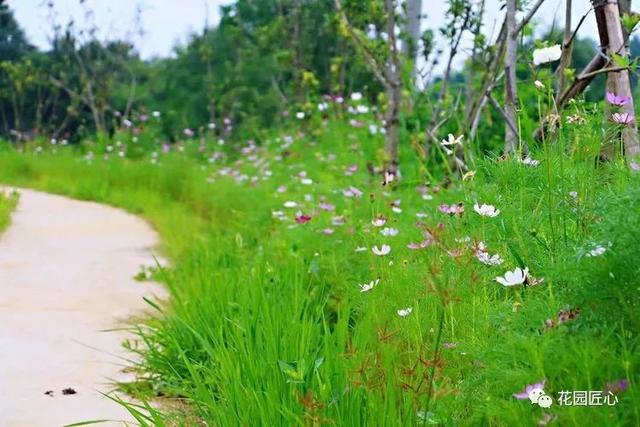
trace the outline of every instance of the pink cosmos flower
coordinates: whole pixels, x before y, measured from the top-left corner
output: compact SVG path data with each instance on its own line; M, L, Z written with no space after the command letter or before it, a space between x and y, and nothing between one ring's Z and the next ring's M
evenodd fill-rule
M626 96L617 95L611 92L607 92L606 95L606 99L611 105L618 106L622 106L626 105L630 102L630 98Z
M350 176L357 172L358 167L356 164L352 164L354 165L351 165L346 169L345 174L346 176Z
M621 379L616 381L608 382L605 386L605 390L609 392L616 393L622 392L627 390L629 386L629 383L627 379Z
M631 114L627 113L614 113L612 116L612 120L617 123L622 124L629 124L633 122L635 117Z
M343 191L343 195L346 197L361 197L364 193L357 188L351 185L348 189L344 190Z
M327 211L333 211L335 210L335 206L331 204L327 203L320 203L319 206L320 209Z
M459 203L450 205L445 204L441 204L438 208L441 212L450 215L454 216L455 215L461 216L464 212L464 207L462 202Z
M545 381L546 380L543 380L536 383L529 385L526 386L524 390L518 393L514 393L513 396L514 397L519 400L524 400L529 399L529 393L534 390L537 389L544 389Z

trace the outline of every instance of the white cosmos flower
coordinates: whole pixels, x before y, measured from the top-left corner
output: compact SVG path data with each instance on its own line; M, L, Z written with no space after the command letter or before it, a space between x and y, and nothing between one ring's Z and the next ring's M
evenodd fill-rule
M497 266L502 264L503 263L503 259L501 258L499 254L495 254L491 257L488 252L482 251L477 251L476 254L476 258L482 263L486 265L493 266Z
M407 307L407 308L397 310L397 314L401 317L405 317L412 313L412 309L411 307Z
M376 255L379 256L383 256L388 254L391 252L391 248L389 245L383 244L379 249L377 245L372 248L372 252Z
M448 139L445 139L441 140L441 144L443 147L457 145L461 145L462 143L463 135L456 137L452 134L450 134L452 133L448 134Z
M365 105L359 105L356 107L356 111L361 114L365 114L369 112L369 107Z
M496 277L495 280L499 283L506 287L510 287L524 284L527 279L528 273L528 267L523 270L518 267L512 271L507 271L503 277Z
M587 252L586 256L590 257L594 257L603 255L607 250L607 247L606 247L602 245L596 245L595 248ZM609 242L608 246L611 247L611 242Z
M318 110L322 112L328 109L328 104L325 102L323 102L318 104Z
M533 159L530 157L526 157L523 159L519 159L519 162L527 166L533 167L537 167L540 163L540 161Z
M561 56L562 50L560 45L557 44L552 46L544 48L534 50L533 55L533 59L534 65L538 65L558 60Z
M371 281L371 282L360 285L360 292L367 292L369 291L379 284L380 279L376 279L375 281Z
M535 87L540 90L541 90L545 88L544 84L540 81L539 80L535 80L534 83Z
M380 227L386 224L386 219L382 217L378 217L372 221L372 225L376 227Z
M351 94L351 100L354 101L360 101L362 98L362 94L360 92L356 92Z
M500 212L500 210L495 208L494 206L485 204L479 205L478 203L474 203L474 208L475 212L482 216L493 217L497 216Z
M305 117L305 113L303 112L297 112L296 115L297 118L300 119L304 119Z
M399 233L398 229L386 227L380 231L383 236L395 236Z
M298 206L298 204L294 201L287 201L284 203L284 207L289 208L294 208Z

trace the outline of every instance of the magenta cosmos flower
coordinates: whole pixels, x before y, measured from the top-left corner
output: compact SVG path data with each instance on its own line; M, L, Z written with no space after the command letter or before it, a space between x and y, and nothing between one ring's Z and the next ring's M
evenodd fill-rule
M295 219L298 224L303 224L309 222L312 218L311 216L300 213L298 213L297 215L296 213Z
M611 105L618 106L622 106L626 105L630 102L630 98L626 96L617 95L611 92L607 92L606 95L606 99Z
M631 114L627 113L614 113L612 116L613 121L620 124L629 124L633 122L635 117Z

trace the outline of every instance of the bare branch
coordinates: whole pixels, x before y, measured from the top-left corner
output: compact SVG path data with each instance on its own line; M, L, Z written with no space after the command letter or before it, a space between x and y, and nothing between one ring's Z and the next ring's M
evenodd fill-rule
M517 34L521 32L522 30L528 23L533 17L537 11L544 1L545 0L538 0L523 19L516 25L515 32Z

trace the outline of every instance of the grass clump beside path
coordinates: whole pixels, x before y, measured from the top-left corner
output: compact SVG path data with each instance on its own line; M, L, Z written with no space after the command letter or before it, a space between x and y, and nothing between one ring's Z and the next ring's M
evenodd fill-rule
M186 140L164 151L151 151L137 160L122 159L97 144L88 148L0 153L0 180L116 205L146 217L158 229L173 266L163 277L171 292L171 301L161 317L139 328L143 341L140 383L127 387L145 397L160 395L187 399L195 416L212 425L472 425L531 425L554 422L564 425L630 425L639 424L638 352L640 267L633 261L640 250L640 180L618 162L598 166L594 160L601 144L590 126L563 129L559 142L533 153L540 166L481 158L476 152L475 175L447 186L416 159L403 166L403 181L385 186L366 167L377 155L378 137L335 121L327 126L265 137L260 145L250 142L235 150L211 140ZM600 407L562 406L556 402L559 391L610 390L617 403ZM556 404L547 410L513 397L528 385L542 382ZM494 279L518 267L529 271L528 283L504 287ZM168 412L149 424L186 423L180 414ZM474 210L475 203L492 205L501 212L496 216L483 216Z
M0 191L0 232L4 231L8 226L10 224L11 214L14 210L17 204L19 196L17 192L9 191Z

